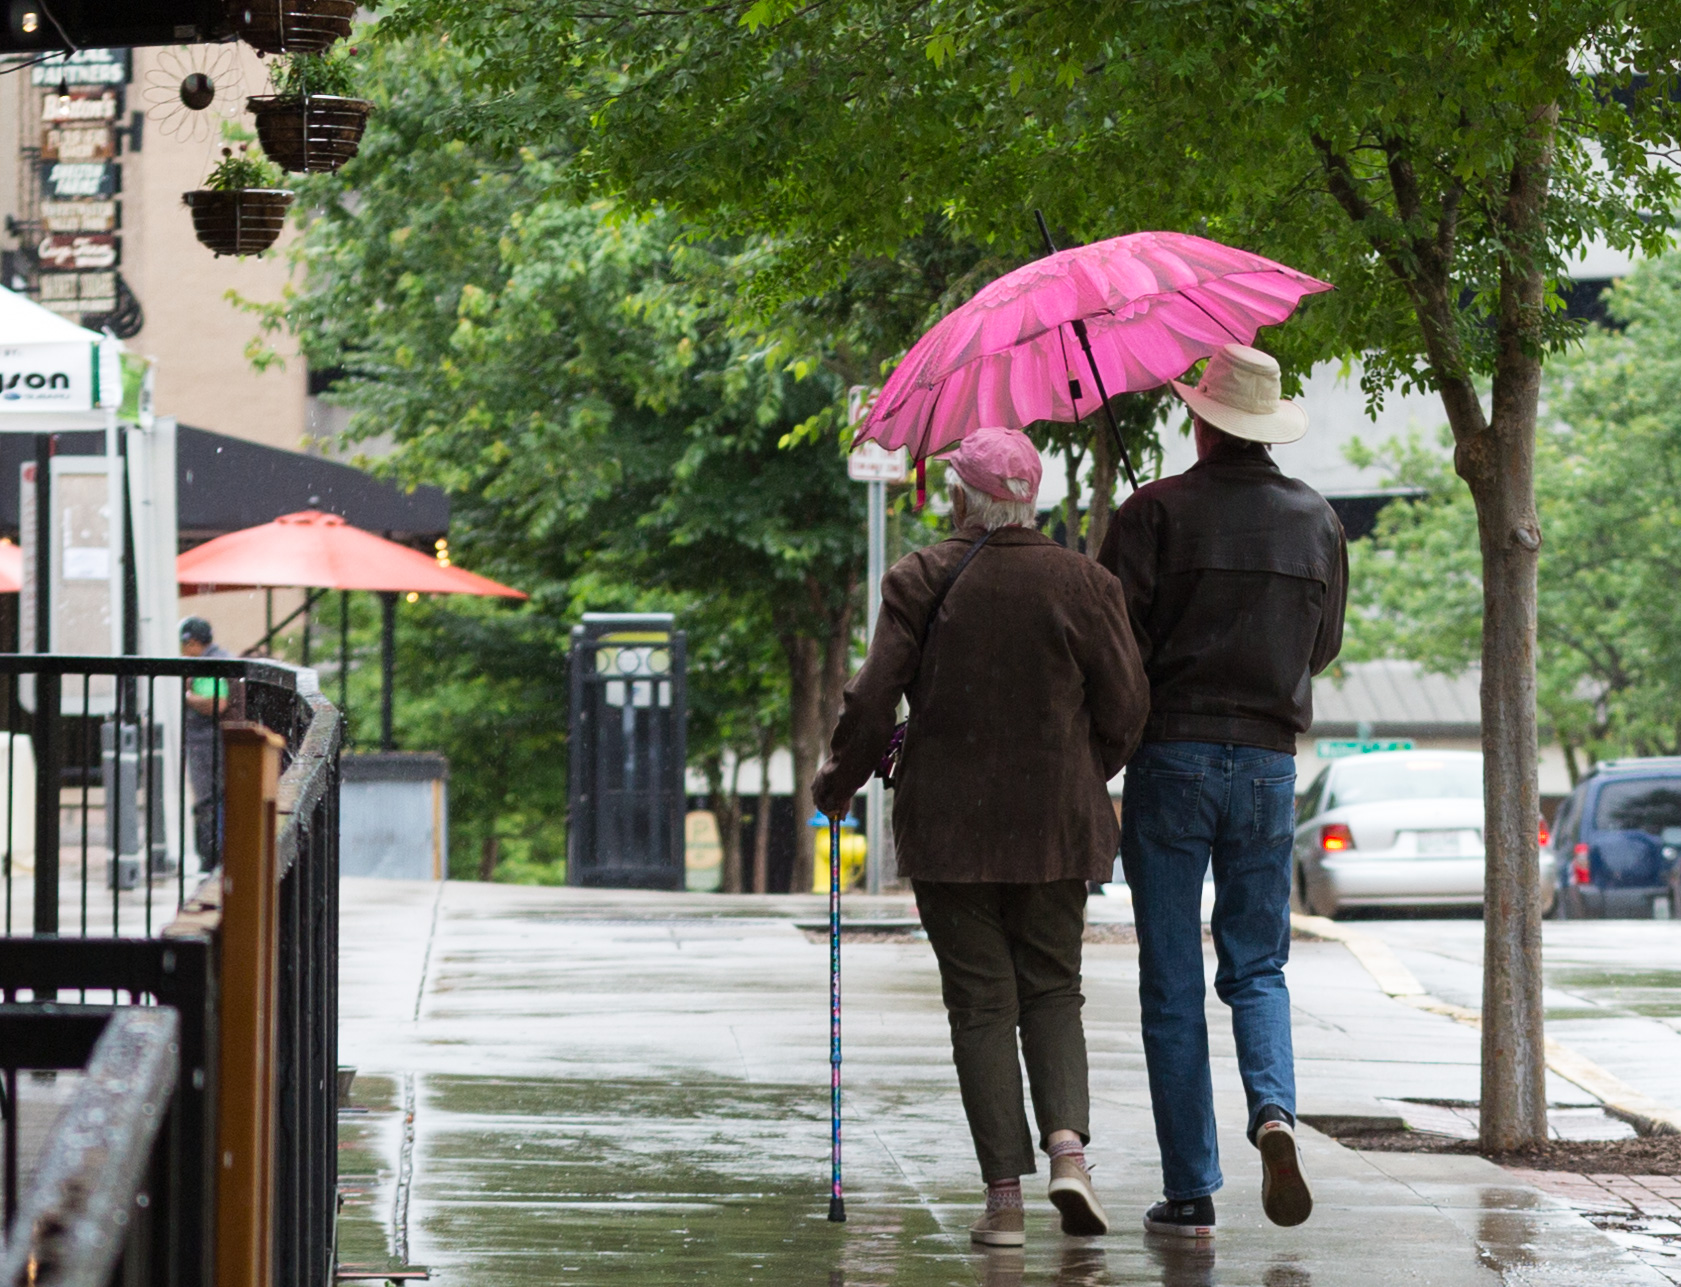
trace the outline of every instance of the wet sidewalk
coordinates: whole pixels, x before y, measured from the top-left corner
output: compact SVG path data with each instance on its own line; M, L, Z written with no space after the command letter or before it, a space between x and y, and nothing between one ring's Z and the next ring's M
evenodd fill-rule
M342 890L341 1061L359 1068L352 1109L341 1117L342 1261L426 1264L437 1282L493 1287L544 1284L1049 1284L1302 1287L1336 1284L1665 1283L1560 1201L1477 1157L1355 1153L1306 1128L1303 1144L1319 1203L1308 1226L1282 1231L1264 1221L1223 1007L1211 1012L1227 1188L1217 1197L1221 1234L1212 1249L1166 1245L1137 1226L1159 1180L1137 1024L1135 949L1122 940L1086 946L1086 1018L1093 1076L1095 1176L1117 1230L1098 1241L1061 1238L1039 1178L1028 1180L1029 1243L1024 1254L978 1254L966 1241L980 1188L951 1067L934 961L925 941L848 942L845 947L847 1225L828 1225L827 944L795 923L824 917L821 900L735 898L346 880ZM1475 1097L1475 1033L1386 998L1338 943L1298 943L1292 964L1303 1109L1399 1097ZM849 900L848 916L900 921L913 914L906 900Z

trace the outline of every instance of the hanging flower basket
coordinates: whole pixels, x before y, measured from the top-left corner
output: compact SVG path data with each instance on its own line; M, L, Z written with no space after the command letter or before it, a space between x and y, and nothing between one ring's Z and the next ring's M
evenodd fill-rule
M228 0L228 11L238 35L260 52L266 54L320 51L349 36L357 7L357 0Z
M264 154L290 172L334 172L356 155L373 104L367 100L327 95L281 95L248 98L246 108L256 116L256 128Z
M185 193L183 199L191 211L195 232L199 241L218 255L248 255L260 253L273 245L285 225L286 213L293 200L293 192L277 189L246 188L230 190L200 189Z

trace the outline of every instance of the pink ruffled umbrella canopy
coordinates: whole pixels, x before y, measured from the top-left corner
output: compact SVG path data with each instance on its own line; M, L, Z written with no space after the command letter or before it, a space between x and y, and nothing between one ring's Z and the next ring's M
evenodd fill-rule
M1097 411L1101 401L1072 323L1083 320L1108 395L1163 385L1226 343L1252 344L1259 327L1286 320L1304 296L1332 289L1332 285L1260 256L1186 233L1140 232L1054 253L993 281L928 331L893 372L856 435L854 446L870 439L891 450L905 446L918 461L937 453L983 425L1021 428L1036 421L1075 421Z

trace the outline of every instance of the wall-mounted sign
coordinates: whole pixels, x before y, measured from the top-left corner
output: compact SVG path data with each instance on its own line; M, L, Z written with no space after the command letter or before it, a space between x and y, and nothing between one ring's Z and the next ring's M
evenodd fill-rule
M0 346L0 413L58 409L80 410L92 406L93 345L87 343L70 342L65 343Z
M108 160L115 155L115 131L108 126L96 124L49 128L42 132L42 158L47 161L80 162Z
M109 234L52 234L43 239L38 246L38 257L43 268L57 270L95 270L113 268L119 261L119 251L116 238Z
M118 203L111 199L97 200L43 200L40 206L42 222L49 233L100 233L114 231L118 225Z
M130 50L123 48L87 48L68 54L49 55L31 68L31 83L36 86L94 86L126 84L130 79Z
M42 121L49 124L72 122L115 122L119 112L118 93L111 90L88 91L79 89L67 96L51 93L43 97Z
M72 272L43 272L40 277L40 303L49 310L73 317L88 313L106 313L116 311L116 273L112 271Z
M109 161L93 162L60 162L43 164L43 189L54 198L81 197L109 197L117 191L119 171L117 165Z

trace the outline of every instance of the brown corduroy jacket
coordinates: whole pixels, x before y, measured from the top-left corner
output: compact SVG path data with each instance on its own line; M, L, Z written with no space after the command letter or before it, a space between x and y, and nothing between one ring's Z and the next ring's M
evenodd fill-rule
M942 606L926 658L921 643L931 603L978 533L968 531L900 559L883 580L877 631L865 664L847 686L830 757L814 782L814 801L826 812L840 812L868 780L888 744L902 695L909 697L910 717L892 813L899 875L932 881L1030 883L1110 877L1119 832L1106 784L1137 746L1148 711L1148 689L1119 580L1097 564L1026 528L1005 528L997 531L959 577Z

